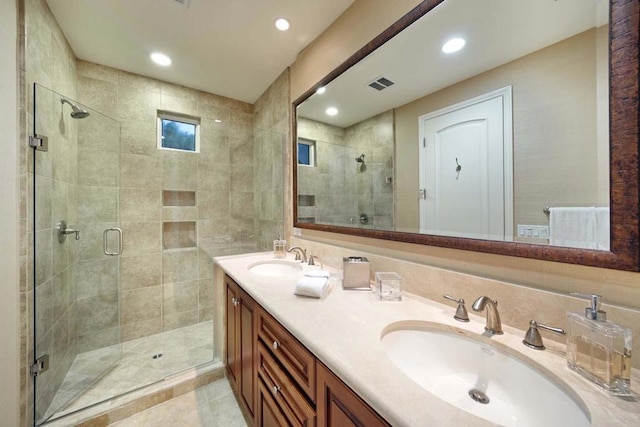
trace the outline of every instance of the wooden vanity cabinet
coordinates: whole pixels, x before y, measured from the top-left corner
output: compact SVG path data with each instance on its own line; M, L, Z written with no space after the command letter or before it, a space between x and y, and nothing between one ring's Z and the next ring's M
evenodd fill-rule
M372 427L390 427L390 425L382 418L365 402L358 396L326 367L319 361L316 362L317 384L317 425L331 427L359 427L363 426Z
M307 427L390 426L381 417L326 367L277 321L249 296L229 276L225 275L226 301L226 367L229 379L249 425L261 427L292 426Z
M258 306L254 300L247 294L229 276L225 275L226 301L226 365L228 376L244 412L247 417L253 421L255 417L255 409L257 393L257 344L256 327L257 315L256 310Z

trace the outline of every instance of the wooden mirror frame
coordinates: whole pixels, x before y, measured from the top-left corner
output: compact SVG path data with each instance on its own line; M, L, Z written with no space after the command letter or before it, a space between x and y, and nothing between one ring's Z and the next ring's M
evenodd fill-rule
M640 0L610 0L610 43L609 48L610 96L610 191L611 251L602 251L453 237L308 223L298 222L297 189L297 134L296 107L313 94L317 88L327 84L445 0L424 0L301 96L293 104L293 212L294 226L299 228L418 244L575 264L631 271L640 271L640 202L639 143L640 107L639 98L640 40L639 36L640 18Z

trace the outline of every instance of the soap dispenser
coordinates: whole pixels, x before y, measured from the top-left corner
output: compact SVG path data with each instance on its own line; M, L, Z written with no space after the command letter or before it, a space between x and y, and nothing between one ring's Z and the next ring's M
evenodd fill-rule
M576 294L572 293L571 295L590 300L590 306L585 308L585 313L567 312L567 362L569 367L613 394L620 395L630 395L631 357L632 331L607 320L605 311L600 309L601 295L594 295Z

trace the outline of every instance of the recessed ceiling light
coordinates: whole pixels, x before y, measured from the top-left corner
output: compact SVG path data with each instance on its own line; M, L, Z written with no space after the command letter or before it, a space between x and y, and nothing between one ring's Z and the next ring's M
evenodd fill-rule
M157 52L153 52L155 53L151 53L150 57L154 63L155 63L162 66L167 66L171 65L172 61L167 55Z
M338 109L334 107L330 107L325 110L326 114L330 116L334 116L338 114Z
M460 50L465 46L466 42L464 39L460 38L453 38L449 40L442 46L442 51L445 53L452 53L456 52Z
M277 18L275 21L275 25L278 30L282 31L286 31L290 28L290 24L288 20L285 18L280 17L282 18Z
M214 119L214 122L216 123L220 123L223 121L219 119Z
M319 87L316 91L317 94L322 94L326 92L326 88L323 86L324 87Z

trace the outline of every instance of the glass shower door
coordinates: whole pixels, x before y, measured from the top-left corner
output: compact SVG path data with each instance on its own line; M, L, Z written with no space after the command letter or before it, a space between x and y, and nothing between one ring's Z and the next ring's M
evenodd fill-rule
M119 255L122 250L122 236L119 226L119 176L120 126L119 122L79 104L63 95L34 83L33 92L33 112L29 116L36 138L32 169L34 201L33 223L30 230L34 233L34 323L35 419L37 425L112 396L93 390L119 363L122 357L120 314L121 293Z

